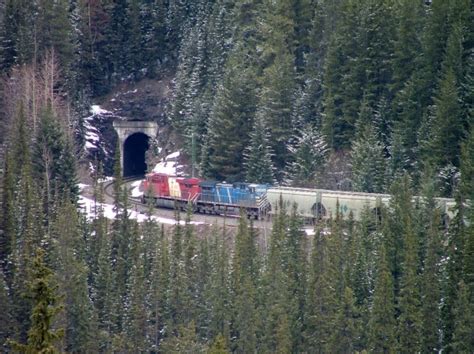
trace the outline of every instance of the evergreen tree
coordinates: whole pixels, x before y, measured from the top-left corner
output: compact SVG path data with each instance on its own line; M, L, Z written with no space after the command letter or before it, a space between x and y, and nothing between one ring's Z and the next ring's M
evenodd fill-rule
M470 300L471 295L465 283L461 281L458 288L459 293L454 312L455 318L455 325L451 347L454 352L463 353L468 353L474 351L474 336L472 332L474 321L473 306Z
M154 254L154 260L150 274L150 287L149 291L150 313L150 323L149 336L152 348L156 349L164 337L168 334L165 326L169 321L169 311L167 299L169 295L170 278L169 269L170 271L169 249L167 240L163 226L156 237L158 241L153 245Z
M38 247L33 265L33 272L34 272L30 286L31 295L33 302L33 308L31 316L31 326L28 332L28 339L26 345L13 341L9 343L14 350L25 353L35 353L39 352L46 353L59 353L54 344L63 336L63 329L52 330L53 318L62 310L62 306L58 305L60 299L56 293L57 287L53 282L53 273L51 269L46 266L44 259L44 251Z
M463 277L463 264L465 245L465 240L464 236L466 228L464 220L466 214L466 210L464 206L464 194L456 193L455 197L456 207L455 205L456 214L450 222L447 234L446 248L446 255L448 260L446 266L446 280L443 284L443 299L442 310L443 346L448 351L452 350L451 346L455 325L455 308L458 296L458 285Z
M327 153L327 146L323 138L315 129L308 125L302 128L298 135L295 145L290 147L290 151L293 155L292 159L293 161L290 167L289 177L295 186L310 187L314 185L317 174L323 172Z
M77 73L77 88L84 96L89 94L94 95L104 94L109 88L108 76L111 64L107 59L108 42L107 31L109 27L110 17L107 11L110 6L110 1L82 0L78 2L78 14L79 22L77 26L77 36L79 56L75 65Z
M185 316L187 315L186 298L185 279L183 241L183 230L180 221L179 211L176 209L176 223L173 230L171 248L170 246L169 285L169 293L167 297L169 309L169 318L170 334L178 333L179 327L185 325L187 319Z
M4 172L2 178L3 185L2 186L2 221L0 225L3 233L0 243L0 259L2 267L11 281L11 274L9 274L11 266L8 265L8 258L10 258L15 247L16 234L15 215L15 177L14 173L15 167L11 152L8 149L5 154Z
M293 205L289 218L287 230L285 238L285 246L283 250L284 272L286 273L288 286L288 296L287 300L288 306L288 316L291 351L298 351L302 350L303 342L303 331L305 320L306 294L307 290L307 277L305 276L308 267L307 256L307 244L305 236L301 231L303 221L299 216L297 210L297 206Z
M59 288L63 294L64 310L64 317L61 321L65 330L65 349L69 351L98 351L96 334L97 328L96 315L89 295L88 278L89 270L84 260L85 245L81 233L79 216L75 206L68 199L60 200L56 217L52 221L52 243L51 248L52 262L55 266L55 272L59 281Z
M378 140L371 121L372 115L368 112L370 109L365 101L361 109L359 119L357 126L357 136L352 146L352 162L353 184L353 189L357 191L373 193L380 193L384 191L385 181L385 162L383 152L383 147Z
M154 77L159 69L160 63L163 59L165 55L165 50L159 47L165 43L165 17L166 11L165 6L165 2L160 0L161 1L146 1L141 4L141 13L140 21L142 24L143 30L142 28L143 35L141 40L143 47L143 62L147 64L148 69L147 73L149 77Z
M465 245L463 255L463 269L464 281L472 296L474 296L474 226L474 206L470 204L466 213L467 219L464 240ZM461 179L459 187L460 194L466 199L474 200L474 131L471 126L471 132L469 138L465 143L462 150L461 171Z
M280 201L278 213L274 220L272 227L270 246L265 274L263 276L264 293L267 300L263 306L267 318L263 326L262 350L266 352L271 352L280 351L285 353L290 352L293 345L292 341L298 339L292 336L292 326L298 326L295 319L289 319L291 310L297 311L297 308L292 308L293 300L298 307L298 299L290 296L290 279L294 274L290 275L286 268L289 266L289 255L290 251L287 247L286 236L287 229L289 225L289 217L284 204ZM295 234L293 235L297 240L301 235ZM292 261L292 266L296 266Z
M6 341L12 334L12 327L11 308L11 303L9 295L9 289L5 281L4 275L2 271L0 271L0 344L0 348L7 352Z
M316 229L316 232L313 243L313 247L310 265L310 271L308 289L308 312L306 318L306 326L305 341L308 348L312 348L315 352L322 353L326 351L328 341L332 332L332 328L333 320L337 310L337 300L333 282L334 269L330 261L327 236L323 234L320 229Z
M25 295L28 291L28 286L31 275L30 269L35 250L43 240L43 219L40 213L40 202L33 184L31 154L29 145L30 143L25 113L21 103L17 115L17 120L13 136L16 140L12 155L16 163L17 168L16 172L15 201L15 212L16 233L11 258L11 271L12 276L10 288L12 293L12 303L13 309L12 313L15 319L15 332L20 340L25 340L30 321L31 301Z
M357 40L361 37L357 34L358 22L360 18L359 12L359 8L355 2L348 1L343 4L341 11L341 19L337 31L331 38L325 63L323 82L324 93L323 102L324 115L323 116L322 129L323 133L326 137L328 145L332 148L337 149L348 146L353 136L355 120L358 106L354 107L354 103L362 98L362 80L363 74L361 70L360 60L357 56L360 45ZM352 105L351 111L349 111L349 101ZM349 60L351 63L352 67L348 66ZM349 90L353 91L349 95Z
M220 334L216 336L214 341L208 351L208 354L225 354L229 353L229 352L226 345L224 337Z
M422 33L425 11L423 1L410 1L405 0L394 3L394 13L397 19L396 30L396 37L394 41L393 76L392 90L395 94L399 92L410 78L414 72L420 65L421 41L420 34Z
M184 273L183 285L185 290L184 297L183 311L184 313L184 321L187 322L197 317L198 302L200 299L200 289L197 284L198 274L198 267L197 263L198 255L201 256L198 258L204 258L204 254L198 252L193 226L191 224L191 209L189 208L186 215L184 235L183 239ZM206 274L201 274L200 283L206 283Z
M231 280L231 291L232 321L231 334L235 338L233 346L238 352L251 352L256 350L257 346L257 320L258 313L256 309L257 297L256 289L259 276L259 269L257 257L257 250L255 242L255 235L252 229L249 229L245 216L241 215L238 231L236 237L235 253L232 261Z
M435 213L430 225L430 229L428 234L426 259L422 279L422 288L421 307L422 321L422 351L427 353L439 350L440 346L439 330L440 326L440 312L441 290L440 281L441 277L440 266L440 254L441 248L439 236L439 214Z
M350 288L346 287L344 291L343 300L335 318L334 326L335 330L331 336L328 345L328 350L334 353L354 352L355 343L358 332L358 315L355 307L353 293Z
M417 273L418 263L417 256L418 252L414 233L408 223L404 238L404 259L402 268L403 272L401 277L399 307L400 315L398 321L398 332L399 340L398 351L408 353L414 350L419 351L421 348L421 332L422 328L421 317L421 309L419 287L419 281Z
M249 144L249 133L256 110L255 91L255 76L252 72L253 68L246 67L238 63L239 56L237 55L229 60L223 84L218 90L215 101L208 124L207 143L203 149L203 155L202 172L204 176L230 182L244 179L243 172L243 152Z
M58 58L63 74L66 79L70 77L70 67L74 59L75 49L73 39L73 30L69 15L69 2L66 0L60 0L53 2L45 0L39 0L38 3L37 25L35 25L35 40L38 40L37 47L40 53L35 53L38 57L46 55L48 51L52 50Z
M270 4L264 28L267 32L271 27L271 36L265 38L263 56L263 60L268 62L268 66L263 69L262 88L259 99L259 109L258 114L269 129L271 146L274 153L273 158L276 174L276 178L279 182L283 181L285 168L290 161L289 157L288 144L292 133L291 118L291 101L295 87L294 57L292 52L293 44L293 25L291 10L285 1L277 1Z
M190 324L180 326L177 335L166 340L162 345L162 350L167 353L206 353L208 349L206 345L200 343L197 337L196 330L194 321L189 323Z
M272 159L271 149L269 141L269 133L262 120L258 115L255 119L252 131L250 133L250 145L244 153L244 166L246 170L246 180L253 183L266 183L271 184L275 181L274 174L274 169Z
M95 276L96 281L95 292L95 305L98 316L99 337L101 345L100 350L108 350L110 343L110 338L113 328L112 318L113 316L112 310L114 296L113 291L113 277L111 261L111 243L110 236L106 234L101 238L101 242L99 246L98 262L97 267L97 273Z
M388 353L395 352L396 344L396 335L395 304L393 282L392 275L388 266L387 257L383 244L380 250L377 276L375 286L373 304L370 317L369 330L369 349L374 352Z
M436 105L436 109L433 124L433 140L431 151L431 155L434 160L434 164L441 167L451 163L456 166L459 166L460 146L464 132L464 127L462 113L459 101L459 95L454 72L452 70L448 70L440 84L440 91L435 101Z
M35 56L34 49L36 45L35 37L37 30L35 23L35 18L37 7L36 3L26 0L9 0L5 2L5 7L0 36L1 41L0 46L1 54L0 67L2 71L6 71L16 64L24 64L30 61Z
M130 272L129 283L127 287L126 312L124 327L125 336L127 339L127 346L129 351L145 351L150 347L146 335L148 316L145 293L147 284L145 276L145 269L144 250L142 242L139 238L138 232L133 232L132 249L131 261L132 265Z
M222 235L218 234L217 230L213 229L210 249L211 265L211 269L209 291L209 306L212 310L209 325L209 329L210 337L222 336L228 341L229 328L228 324L230 320L229 301L229 263L228 265L229 257L225 242L225 229Z

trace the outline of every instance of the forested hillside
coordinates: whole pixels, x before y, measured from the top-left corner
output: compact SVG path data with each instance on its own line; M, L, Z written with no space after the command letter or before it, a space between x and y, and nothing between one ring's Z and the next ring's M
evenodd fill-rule
M0 351L38 352L267 353L435 352L474 353L474 132L473 128L474 2L465 0L0 0ZM167 228L150 218L142 223L132 220L117 149L114 170L115 219L107 219L101 204L104 200L102 160L87 161L96 207L92 216L87 217L79 205L78 165L84 165L85 124L91 104L101 103L120 86L135 85L147 81L147 87L161 87L170 80L170 97L160 98L160 125L173 130L179 145L203 178L370 192L392 193L390 204L374 216L368 208L359 222L336 213L331 220L319 220L310 236L303 232L301 219L292 206L273 206L280 210L266 229L258 229L243 216L237 230L209 226L197 230L189 221L192 215L175 215L186 221ZM439 213L433 197L454 197L456 204L452 221Z
M168 122L181 134L185 150L200 165L201 176L228 181L275 182L300 186L312 186L373 192L387 191L394 178L406 172L411 175L418 190L422 173L428 169L436 179L441 195L451 196L459 179L460 151L471 130L473 91L473 32L472 3L467 0L439 1L350 1L346 0L238 1L63 0L53 1L2 0L3 23L0 30L1 70L6 75L19 66L40 62L52 48L58 65L58 80L53 89L60 90L71 106L80 127L80 118L91 101L109 92L119 83L174 75L174 94L167 109Z

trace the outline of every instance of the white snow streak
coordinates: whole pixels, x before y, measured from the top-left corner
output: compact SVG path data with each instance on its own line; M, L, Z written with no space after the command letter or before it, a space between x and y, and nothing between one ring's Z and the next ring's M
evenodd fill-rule
M181 172L183 168L183 166L178 164L178 159L180 155L179 151L170 154L163 160L165 161L160 162L153 168L153 172L157 173L161 173L172 176L178 176L182 174Z
M135 198L138 198L142 196L143 195L143 191L140 190L141 185L142 181L143 180L139 180L134 182L131 184L132 189L131 192L131 196Z
M109 219L114 219L116 216L113 205L100 203L95 204L93 200L80 195L79 200L79 204L89 219L94 219L97 215L95 208L97 207L97 209L102 208L104 216ZM138 211L130 210L129 213L129 218L137 220L139 222L143 222L148 220L148 216ZM153 220L159 223L172 225L176 224L176 220L172 219L155 216L151 216L152 220ZM197 225L204 224L203 222L195 222L191 221L191 224ZM181 219L180 224L184 225L185 221Z
M104 109L103 109L98 105L92 105L90 111L92 114L96 115L110 113L110 112Z

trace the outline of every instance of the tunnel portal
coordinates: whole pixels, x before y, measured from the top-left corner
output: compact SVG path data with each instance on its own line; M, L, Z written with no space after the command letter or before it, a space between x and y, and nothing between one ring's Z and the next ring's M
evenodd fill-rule
M147 165L145 159L145 154L149 147L149 138L146 134L142 133L134 133L127 138L124 143L123 150L123 177L138 176L145 175L147 169Z
M158 130L158 126L156 122L135 120L131 121L118 119L112 123L117 133L119 141L119 146L121 159L120 160L122 170L125 177L140 175L144 175L147 167L145 159L145 154L149 146L149 139L157 136Z

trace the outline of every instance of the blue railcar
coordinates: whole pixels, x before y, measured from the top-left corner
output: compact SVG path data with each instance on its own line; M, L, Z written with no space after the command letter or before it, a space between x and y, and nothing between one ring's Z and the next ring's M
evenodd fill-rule
M201 195L199 199L200 201L207 202L216 202L216 186L217 182L211 181L203 181L199 184L201 188Z
M216 184L216 202L228 204L237 204L236 201L236 197L235 192L231 184L223 183L220 183Z
M212 181L202 181L200 184L201 190L201 194L197 202L197 207L198 211L206 213L215 213L220 214L224 213L230 215L239 215L241 207L246 209L249 216L258 217L266 212L268 208L268 202L266 202L265 194L268 186L237 182L233 184L225 183L220 183Z

